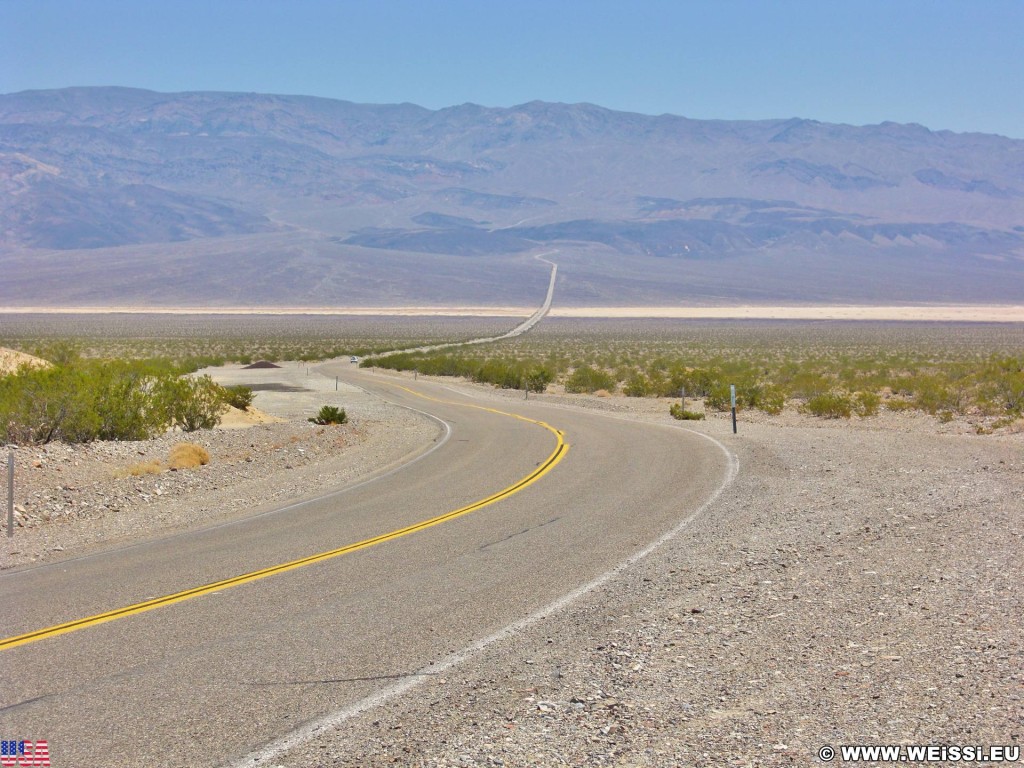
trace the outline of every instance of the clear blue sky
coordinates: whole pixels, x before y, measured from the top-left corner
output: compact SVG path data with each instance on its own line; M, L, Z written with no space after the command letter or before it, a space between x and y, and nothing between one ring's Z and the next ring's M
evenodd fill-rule
M1024 0L634 0L359 0L0 0L0 93L78 85L125 85L162 91L213 90L306 94L364 102L413 102L433 109L468 102L505 107L533 100L594 103L611 108L652 114L671 113L697 118L745 119L803 117L843 123L916 122L934 129L992 132L1024 139Z

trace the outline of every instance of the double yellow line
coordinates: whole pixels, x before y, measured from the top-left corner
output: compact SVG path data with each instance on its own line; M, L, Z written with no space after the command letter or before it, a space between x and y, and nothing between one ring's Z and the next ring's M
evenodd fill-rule
M553 469L566 455L568 448L563 432L544 422L519 415L481 406L442 400L426 396L405 387L400 387L407 392L432 401L482 410L536 424L551 432L556 437L556 447L543 463L532 472L515 483L487 497L460 508L409 526L331 550L164 596L151 599L110 611L0 640L0 651L135 615L300 568L374 546L447 522L502 500L528 487Z

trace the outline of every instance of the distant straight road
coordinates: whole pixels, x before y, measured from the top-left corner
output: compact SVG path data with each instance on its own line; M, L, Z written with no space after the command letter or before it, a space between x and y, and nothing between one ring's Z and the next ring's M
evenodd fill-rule
M349 705L532 612L604 572L673 527L719 486L727 470L727 456L705 439L680 429L627 422L531 402L513 403L463 396L435 383L395 381L342 364L318 369L400 404L431 413L451 425L452 437L429 455L399 471L348 492L262 516L75 559L0 574L0 620L8 637L217 581L373 537L464 506L517 483L549 459L558 442L554 434L538 424L470 406L488 406L543 421L564 432L569 448L562 461L530 486L467 515L339 557L110 622L0 650L0 734L5 739L48 739L54 766L173 766L228 763L310 721Z
M456 347L488 343L516 337L528 332L548 314L551 309L557 277L558 265L544 257L559 252L555 250L534 255L533 258L551 266L549 285L542 305L524 321L506 333L497 336L477 338L462 342L452 342L391 351L382 354L381 356L392 354L429 352Z

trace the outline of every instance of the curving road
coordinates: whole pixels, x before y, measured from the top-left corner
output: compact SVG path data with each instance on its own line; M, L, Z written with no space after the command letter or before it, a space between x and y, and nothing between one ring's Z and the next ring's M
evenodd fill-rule
M535 422L480 408L490 401L461 396L435 383L400 383L341 364L320 369L445 422L436 447L396 473L334 494L236 522L77 559L0 574L0 615L6 639L359 542L461 509L544 471L529 484L477 510L378 544L239 585L214 588L192 598L0 650L0 731L4 738L48 739L55 766L229 764L307 723L356 704L549 603L603 573L665 533L715 492L731 469L726 454L700 436L680 429L622 421L533 402L494 406ZM537 420L563 432L569 448L559 453L559 438Z

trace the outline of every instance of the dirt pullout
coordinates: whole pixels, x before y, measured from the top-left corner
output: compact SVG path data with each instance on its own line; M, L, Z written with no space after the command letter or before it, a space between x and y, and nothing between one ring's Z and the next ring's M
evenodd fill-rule
M585 598L418 687L265 764L279 766L668 766L801 766L815 764L818 748L846 744L1018 744L1024 737L1024 606L1023 521L1019 490L1024 484L1024 435L939 434L933 418L826 423L805 418L745 423L733 437L728 419L715 414L695 428L723 442L739 458L739 476L679 537ZM621 415L672 424L662 404L615 398L588 402Z

